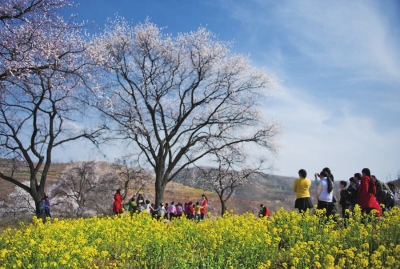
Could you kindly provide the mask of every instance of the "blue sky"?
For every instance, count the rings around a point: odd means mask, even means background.
[[[350,176],[367,166],[379,179],[388,180],[400,172],[400,1],[333,1],[205,0],[199,1],[155,0],[151,1],[123,0],[75,0],[78,7],[71,10],[81,20],[93,22],[90,32],[100,32],[103,28],[107,17],[114,18],[117,13],[135,24],[143,21],[148,17],[160,27],[166,27],[165,32],[173,34],[195,30],[202,26],[213,32],[223,41],[234,41],[233,52],[249,55],[253,65],[263,67],[279,78],[279,92],[264,106],[266,117],[280,121],[284,127],[284,134],[280,139],[281,149],[279,155],[270,160],[274,162],[274,175],[296,176],[300,168],[306,169],[310,177],[324,167],[330,167],[337,180],[348,180]]]

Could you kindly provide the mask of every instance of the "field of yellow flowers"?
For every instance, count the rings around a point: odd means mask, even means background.
[[[44,224],[35,217],[30,225],[22,225],[17,229],[6,228],[0,235],[0,268],[192,268],[400,268],[400,209],[396,207],[382,218],[362,217],[358,209],[346,222],[329,220],[317,213],[301,215],[294,211],[290,212],[282,210],[273,213],[272,219],[255,218],[252,214],[237,215],[227,214],[222,218],[210,216],[205,220],[198,223],[183,219],[177,219],[167,223],[153,219],[145,214],[125,215],[109,217],[98,217],[83,219],[69,219],[48,221]]]

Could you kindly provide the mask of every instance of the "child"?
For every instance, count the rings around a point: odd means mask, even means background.
[[[195,213],[192,201],[191,200],[188,204],[187,211],[187,218],[191,220],[194,220],[195,218]]]
[[[125,206],[127,211],[129,211],[131,216],[138,210],[138,207],[135,201],[135,199],[133,196],[127,204],[125,204]]]
[[[350,197],[348,192],[346,188],[347,184],[347,182],[345,181],[340,181],[340,185],[339,183],[340,189],[340,198],[339,203],[342,209],[342,216],[343,218],[347,218],[346,209],[349,209],[350,204],[349,201]]]
[[[349,210],[352,211],[354,210],[355,204],[357,204],[358,198],[358,192],[357,185],[354,179],[354,177],[351,177],[349,180],[350,184],[347,190],[348,195],[347,202],[349,205]]]
[[[138,211],[141,212],[145,211],[145,209],[142,203],[139,203],[138,206]]]
[[[194,209],[195,211],[195,220],[196,218],[198,222],[199,221],[201,220],[201,209],[204,207],[199,205],[201,204],[197,201]]]

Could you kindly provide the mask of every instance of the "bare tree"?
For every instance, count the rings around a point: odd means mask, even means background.
[[[67,167],[57,182],[52,188],[51,194],[53,201],[53,207],[60,213],[69,216],[75,213],[77,216],[88,215],[95,215],[99,213],[109,213],[112,203],[112,198],[116,190],[120,185],[120,180],[117,174],[111,168],[108,164],[103,163],[96,161],[89,161],[87,162],[80,162],[74,163]]]
[[[128,155],[123,157],[120,159],[116,159],[115,163],[112,167],[116,170],[122,182],[122,186],[123,191],[122,196],[122,200],[126,200],[128,195],[129,194],[136,195],[142,191],[150,185],[153,181],[153,175],[140,166],[137,162],[135,162],[130,158],[132,157]]]
[[[28,171],[29,186],[23,184],[19,178],[14,177],[11,171],[0,171],[0,178],[10,182],[16,185],[29,193],[36,203],[36,211],[39,215],[38,203],[45,194],[45,187],[47,176],[52,160],[53,149],[85,137],[96,144],[104,127],[90,129],[83,127],[90,122],[88,111],[81,100],[87,102],[87,92],[85,85],[90,65],[85,60],[86,41],[82,36],[79,26],[70,22],[65,22],[61,17],[57,16],[57,9],[65,5],[66,1],[60,0],[20,0],[16,1],[4,0],[1,6],[1,16],[0,41],[1,45],[0,78],[1,95],[0,102],[0,157],[11,159],[17,159],[23,162]]]
[[[251,175],[261,173],[262,169],[263,160],[259,160],[257,167],[251,167],[246,163],[246,159],[248,158],[240,148],[231,146],[213,153],[213,160],[217,165],[217,167],[197,167],[201,172],[202,176],[196,179],[193,177],[185,180],[190,181],[197,180],[202,188],[208,190],[215,192],[218,196],[221,204],[221,216],[225,213],[228,200],[233,196],[237,189],[244,185],[249,183]]]
[[[117,137],[133,143],[140,153],[141,159],[151,166],[155,173],[156,204],[162,201],[166,185],[183,169],[212,153],[231,145],[246,143],[254,143],[271,151],[277,151],[274,139],[280,130],[279,124],[265,122],[259,105],[265,105],[266,98],[274,88],[272,78],[263,70],[252,67],[247,57],[230,53],[230,44],[218,41],[215,36],[203,27],[194,32],[179,34],[175,37],[162,33],[162,29],[148,21],[133,27],[119,17],[107,25],[103,34],[94,37],[90,52],[93,59],[108,72],[107,80],[109,84],[102,87],[98,109],[113,121]]]

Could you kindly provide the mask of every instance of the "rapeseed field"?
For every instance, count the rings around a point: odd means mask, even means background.
[[[35,217],[30,225],[21,224],[19,228],[5,229],[0,235],[0,268],[169,268],[339,268],[400,268],[400,209],[396,207],[389,213],[385,213],[383,217],[362,216],[358,207],[348,220],[326,219],[322,212],[299,214],[295,211],[288,212],[282,209],[273,213],[271,218],[255,218],[253,214],[236,215],[230,212],[221,218],[209,215],[207,219],[198,223],[182,218],[170,222],[158,221],[143,213],[131,215],[106,216],[81,219],[55,219],[44,223]]]

